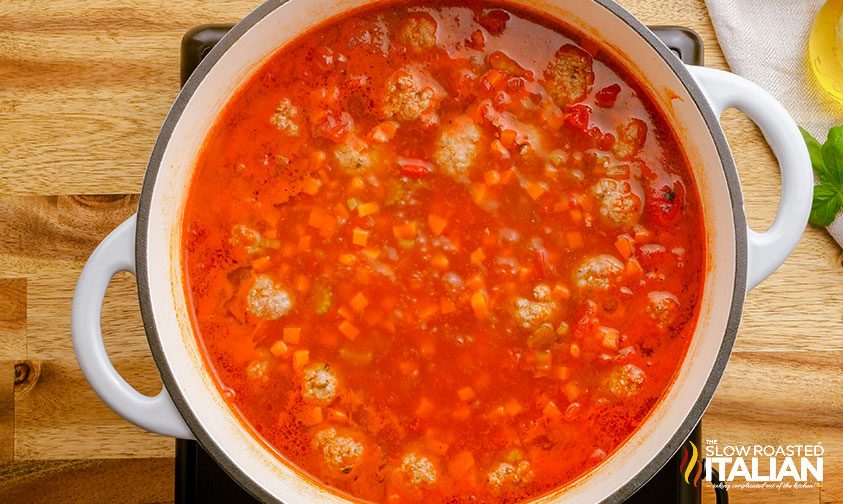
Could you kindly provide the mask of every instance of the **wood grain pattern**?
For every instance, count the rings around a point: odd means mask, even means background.
[[[108,410],[85,382],[71,352],[68,317],[73,289],[80,268],[97,243],[134,210],[151,147],[178,88],[180,38],[189,27],[210,22],[235,22],[257,5],[255,0],[194,1],[102,0],[7,0],[0,3],[0,308],[0,489],[0,502],[166,502],[172,499],[172,441],[139,431]],[[734,356],[704,421],[704,436],[725,443],[786,442],[822,442],[827,449],[825,486],[815,491],[745,491],[732,494],[732,503],[843,503],[843,420],[841,369],[843,358],[843,271],[839,249],[823,230],[810,229],[787,264],[748,296]],[[107,346],[119,371],[144,393],[154,393],[161,386],[140,323],[132,277],[120,274],[109,288],[103,318]],[[722,118],[742,179],[750,224],[761,230],[773,220],[781,185],[776,162],[755,126],[739,112],[729,111]],[[708,66],[727,68],[713,32],[703,0],[621,0],[622,4],[646,23],[687,25],[703,35]],[[20,373],[14,386],[15,363]]]

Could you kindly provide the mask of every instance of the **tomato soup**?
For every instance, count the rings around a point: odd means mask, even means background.
[[[298,38],[268,59],[227,103],[200,154],[184,212],[184,268],[194,330],[220,390],[247,428],[280,458],[335,494],[373,502],[517,502],[537,498],[574,481],[612,454],[647,417],[675,378],[694,332],[705,269],[703,213],[689,163],[671,127],[653,99],[609,51],[570,28],[511,5],[482,2],[387,3],[338,18]]]

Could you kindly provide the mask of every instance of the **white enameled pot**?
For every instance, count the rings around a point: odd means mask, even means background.
[[[375,2],[367,0],[269,0],[240,22],[208,55],[184,87],[171,110],[152,153],[137,214],[111,233],[91,256],[80,277],[73,303],[72,336],[80,367],[102,400],[127,420],[147,430],[176,437],[197,439],[225,470],[254,495],[267,502],[312,503],[344,501],[290,468],[255,439],[241,424],[224,401],[206,369],[190,324],[182,281],[182,214],[189,182],[201,144],[228,98],[267,57],[303,32],[349,10]],[[704,208],[707,237],[708,265],[698,327],[677,378],[643,425],[607,460],[571,485],[538,501],[559,503],[620,502],[649,480],[680,447],[704,412],[723,373],[734,342],[745,294],[780,266],[798,242],[810,211],[813,181],[808,153],[795,123],[781,105],[755,84],[723,71],[684,66],[645,26],[611,0],[518,0],[510,3],[521,4],[572,26],[609,47],[647,88],[675,127],[689,157]],[[155,397],[143,396],[126,383],[111,365],[102,340],[100,317],[103,297],[112,276],[119,271],[132,271],[137,277],[141,309],[149,343],[166,387]],[[740,184],[729,148],[718,120],[721,113],[732,106],[742,110],[757,123],[781,163],[782,195],[775,223],[764,233],[747,229]]]

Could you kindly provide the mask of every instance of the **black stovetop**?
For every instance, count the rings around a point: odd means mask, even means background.
[[[248,504],[257,502],[219,467],[200,445],[194,441],[178,440],[176,448],[175,504],[200,503],[204,504],[225,503],[241,503]],[[645,486],[623,504],[700,504],[702,500],[702,485],[689,485],[682,478],[682,454],[680,450]],[[183,84],[205,56],[231,27],[230,25],[204,25],[191,30],[184,36],[181,52],[181,78]],[[651,28],[662,41],[685,63],[699,65],[703,64],[703,46],[700,37],[692,30],[680,27],[663,26]],[[701,447],[701,429],[699,424],[688,439]],[[725,495],[718,495],[718,503],[726,504]]]

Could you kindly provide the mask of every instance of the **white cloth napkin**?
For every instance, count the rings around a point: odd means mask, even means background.
[[[808,36],[815,16],[825,0],[706,0],[718,40],[732,71],[755,82],[767,90],[783,103],[799,124],[823,143],[829,129],[834,126],[843,125],[843,108],[826,95],[816,84],[807,64],[807,50]],[[827,228],[837,242],[843,246],[843,213]]]

